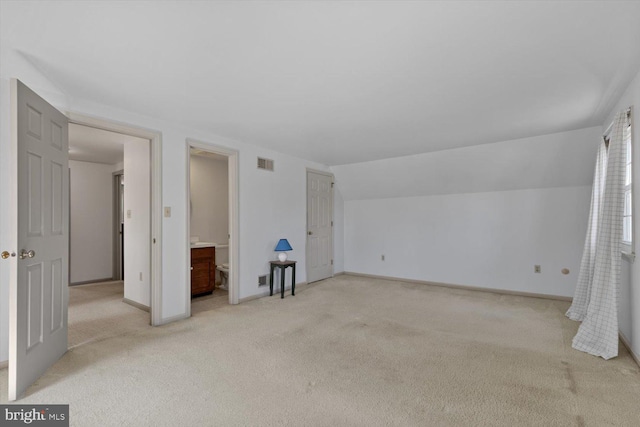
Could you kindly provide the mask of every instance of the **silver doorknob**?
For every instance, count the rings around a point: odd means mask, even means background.
[[[2,259],[6,259],[10,257],[15,257],[16,255],[15,253],[11,253],[7,251],[3,251],[0,255]]]
[[[24,250],[21,250],[19,257],[21,259],[29,258],[33,258],[35,255],[35,251],[31,250],[28,251],[23,249]]]

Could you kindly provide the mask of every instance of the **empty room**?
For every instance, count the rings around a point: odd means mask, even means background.
[[[635,243],[640,237],[640,144],[637,116],[640,103],[640,1],[60,1],[0,0],[0,301],[0,425],[46,425],[357,426],[520,426],[636,426],[640,419],[640,264],[635,262]],[[99,194],[80,173],[72,130],[80,126],[145,142],[136,159],[108,163]],[[137,249],[125,244],[132,232],[139,238]],[[105,267],[81,277],[90,263]],[[143,179],[139,194],[132,191],[137,176]]]

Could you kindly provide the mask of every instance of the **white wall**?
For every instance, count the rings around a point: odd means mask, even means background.
[[[326,166],[266,150],[251,150],[247,148],[244,156],[240,155],[240,168],[245,179],[240,185],[240,196],[241,252],[240,256],[241,278],[241,298],[262,293],[262,289],[258,290],[258,276],[269,274],[269,261],[277,259],[277,255],[274,249],[280,238],[287,238],[293,249],[288,254],[288,258],[296,261],[296,283],[306,282],[306,258],[305,254],[306,238],[306,183],[307,167],[320,170],[328,170]],[[274,172],[257,169],[256,164],[257,156],[275,160],[275,168]],[[291,269],[287,269],[287,287],[290,282],[289,274]],[[252,265],[246,265],[247,260]]]
[[[76,161],[69,161],[70,175],[70,280],[71,284],[111,278],[113,273],[113,165]]]
[[[622,269],[622,281],[619,293],[619,329],[631,346],[636,357],[640,358],[640,260],[636,259],[632,264],[623,258]],[[635,245],[635,251],[638,252],[638,239],[640,239],[640,129],[640,121],[637,117],[640,112],[640,72],[639,72],[617,103],[615,108],[610,112],[602,127],[602,131],[606,130],[617,112],[633,106],[632,123],[633,177],[633,226]]]
[[[214,242],[223,244],[227,244],[229,231],[229,213],[228,160],[224,160],[208,158],[203,156],[192,155],[190,166],[191,177],[190,181],[191,201],[190,235],[198,236],[200,241]]]
[[[461,285],[572,297],[577,276],[585,234],[596,149],[601,133],[599,127],[405,157],[333,167],[337,184],[344,198],[344,271]],[[534,274],[534,265],[541,265],[542,273]],[[568,276],[559,273],[564,267],[572,271]]]
[[[345,202],[345,271],[352,272],[469,286],[572,297],[580,262],[590,199],[590,186],[577,187],[521,190],[352,201]],[[534,273],[535,264],[541,265],[542,273]],[[568,275],[560,274],[564,267],[572,272]],[[385,261],[380,260],[384,253]]]
[[[124,298],[149,307],[151,295],[150,266],[151,253],[150,249],[151,235],[150,206],[151,202],[150,163],[150,141],[128,141],[124,146],[124,254]]]

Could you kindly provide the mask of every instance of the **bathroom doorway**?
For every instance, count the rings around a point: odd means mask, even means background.
[[[187,287],[188,313],[193,314],[214,309],[221,304],[238,304],[237,261],[237,217],[237,152],[197,141],[187,140],[187,228],[188,232],[187,263]]]

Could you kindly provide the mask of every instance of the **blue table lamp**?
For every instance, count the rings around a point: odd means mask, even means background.
[[[282,262],[286,261],[287,260],[287,256],[286,251],[290,251],[293,249],[287,240],[288,239],[280,239],[278,243],[275,248],[276,253],[277,252],[281,252],[278,254],[278,259]]]

